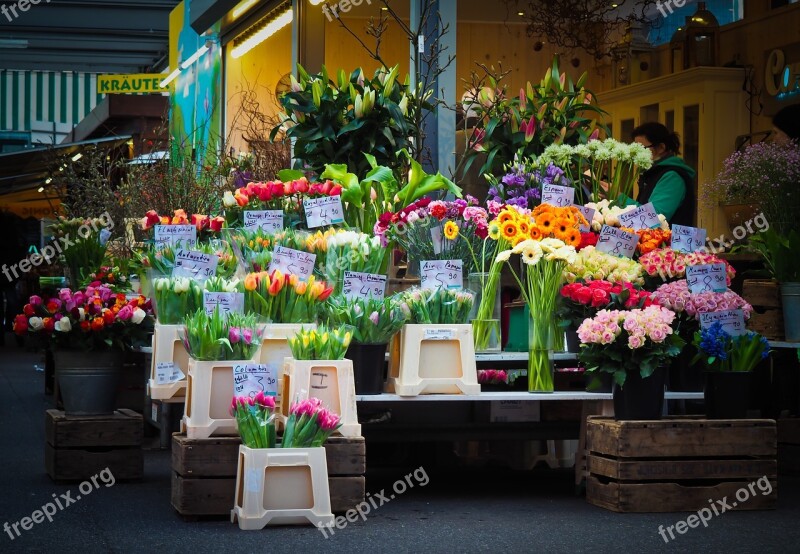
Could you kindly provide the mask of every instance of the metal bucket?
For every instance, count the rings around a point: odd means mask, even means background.
[[[119,350],[86,352],[63,350],[57,350],[54,355],[56,377],[58,381],[66,415],[105,415],[114,413],[117,392],[122,370],[123,353]]]
[[[786,342],[800,342],[800,283],[781,283],[781,291],[783,310],[785,337]]]

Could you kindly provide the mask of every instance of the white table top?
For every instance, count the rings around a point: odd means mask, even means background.
[[[411,397],[405,397],[394,394],[366,395],[357,395],[356,399],[360,402],[400,402],[423,401],[571,401],[594,400],[611,400],[614,396],[610,393],[593,393],[581,391],[562,391],[550,393],[530,393],[522,391],[503,391],[499,392],[485,392],[475,395],[449,394],[438,394],[422,395]],[[665,400],[703,400],[704,392],[680,392],[666,391]]]

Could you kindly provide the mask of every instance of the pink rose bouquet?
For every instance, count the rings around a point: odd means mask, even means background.
[[[692,265],[697,265],[721,263],[726,263],[727,285],[730,286],[731,281],[735,274],[734,268],[724,260],[714,255],[703,252],[684,253],[675,251],[670,248],[659,248],[640,256],[639,261],[649,279],[657,283],[674,281],[685,277],[686,267]]]

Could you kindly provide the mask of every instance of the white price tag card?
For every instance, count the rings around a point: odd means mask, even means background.
[[[571,187],[566,187],[550,184],[544,184],[542,190],[541,203],[559,207],[564,207],[572,205],[574,202],[574,196],[575,190]]]
[[[171,384],[179,381],[185,378],[185,376],[178,366],[172,362],[158,362],[156,366],[156,385],[162,385]]]
[[[714,323],[718,321],[721,323],[723,330],[732,336],[742,335],[746,332],[744,314],[743,310],[739,309],[711,312],[699,313],[700,321],[702,329],[707,329]]]
[[[270,233],[274,233],[283,230],[284,224],[284,215],[282,210],[272,210],[250,211],[244,211],[244,229],[255,230],[260,229],[265,232]]]
[[[277,246],[274,251],[269,268],[270,273],[277,269],[286,274],[292,274],[297,275],[302,280],[306,280],[312,275],[316,258],[317,255],[280,246]]]
[[[218,255],[205,253],[199,251],[185,250],[181,248],[177,250],[175,258],[175,265],[173,269],[172,275],[175,276],[187,277],[204,281],[208,278],[215,275],[219,259]]]
[[[622,256],[632,258],[639,240],[638,235],[617,228],[604,225],[601,230],[597,244],[597,250],[606,253],[617,256]]]
[[[428,289],[446,288],[449,289],[461,289],[463,286],[463,264],[462,260],[433,260],[431,261],[421,261],[421,288]]]
[[[713,264],[692,265],[686,267],[686,279],[690,292],[694,294],[705,292],[724,292],[727,290],[726,275],[726,268],[725,263],[717,263]]]
[[[633,210],[619,214],[620,226],[638,230],[655,228],[660,226],[660,221],[652,203],[646,203]]]
[[[335,196],[307,199],[303,200],[307,223],[309,229],[336,224],[343,223],[344,219],[344,213],[341,198],[339,195]]]
[[[672,225],[671,248],[676,251],[686,253],[691,253],[696,251],[703,247],[706,241],[707,233],[705,229],[679,225]]]
[[[591,230],[591,226],[595,213],[595,209],[584,206],[580,206],[576,206],[576,208],[580,211],[587,221],[588,225],[580,225],[580,232],[588,232]]]
[[[443,227],[436,225],[438,226],[431,227],[430,230],[434,253],[436,255],[440,254],[442,250],[443,238]]]
[[[236,292],[214,292],[204,291],[203,296],[204,310],[208,315],[212,315],[217,308],[224,317],[231,313],[238,313],[242,314],[244,311],[244,294]]]
[[[348,299],[356,299],[360,298],[367,299],[371,297],[380,300],[384,299],[387,277],[384,275],[356,272],[344,271],[343,294]]]
[[[154,228],[154,242],[160,246],[172,246],[179,245],[189,248],[194,247],[196,243],[197,231],[196,227],[192,225],[156,225]]]
[[[234,395],[239,396],[254,397],[259,391],[266,395],[273,396],[277,396],[277,371],[274,365],[270,364],[238,364],[234,366],[233,376],[234,380]]]
[[[454,340],[456,333],[455,329],[432,329],[428,328],[430,329],[425,329],[424,334],[423,340]]]

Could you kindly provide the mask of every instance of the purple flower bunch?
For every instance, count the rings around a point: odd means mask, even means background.
[[[519,208],[531,209],[540,204],[542,187],[546,184],[553,184],[563,186],[570,186],[569,180],[562,169],[552,164],[545,166],[538,165],[524,160],[507,167],[507,173],[501,177],[499,181],[493,176],[487,176],[491,185],[488,191],[487,201],[496,203],[512,205]]]

